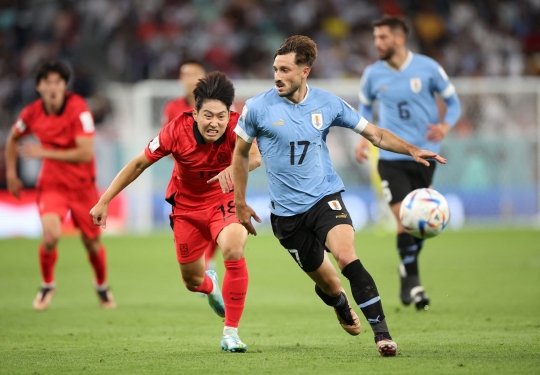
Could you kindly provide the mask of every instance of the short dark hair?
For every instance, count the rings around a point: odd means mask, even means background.
[[[291,53],[295,53],[295,63],[298,65],[306,65],[310,67],[312,66],[317,57],[317,46],[315,42],[307,36],[299,35],[295,35],[286,39],[280,47],[275,51],[274,59],[279,55],[285,55]]]
[[[387,26],[393,31],[400,29],[407,37],[409,32],[409,28],[405,20],[399,17],[384,16],[380,19],[376,20],[372,22],[372,27],[374,28],[376,27]]]
[[[229,110],[234,100],[235,90],[231,80],[223,73],[219,71],[215,71],[210,73],[209,73],[203,78],[198,81],[193,92],[195,99],[195,107],[198,113],[202,107],[203,103],[207,100],[220,100],[227,108]]]
[[[46,78],[51,73],[58,73],[60,76],[67,84],[69,81],[71,74],[70,70],[66,64],[60,61],[52,60],[53,61],[48,61],[41,64],[38,68],[36,72],[36,84],[38,84],[41,80]]]
[[[203,69],[204,70],[206,70],[204,65],[200,60],[194,59],[189,59],[182,61],[178,68],[180,68],[185,65],[197,65]]]

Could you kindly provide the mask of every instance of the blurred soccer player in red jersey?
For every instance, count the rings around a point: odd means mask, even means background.
[[[185,96],[168,101],[164,107],[162,119],[163,119],[163,126],[167,125],[171,121],[185,112],[192,112],[195,105],[195,98],[193,92],[198,81],[204,77],[206,73],[205,69],[201,62],[194,60],[186,60],[180,67],[178,80],[183,87],[185,92]],[[167,201],[171,202],[171,197],[180,187],[177,186],[178,180],[178,166],[175,164],[172,175],[171,180],[167,189],[166,197]],[[208,248],[205,252],[205,264],[207,269],[214,269],[212,259],[216,252],[216,246],[210,243]]]
[[[165,125],[184,112],[191,112],[195,105],[195,100],[193,92],[198,81],[204,77],[206,73],[202,64],[195,60],[190,60],[185,62],[180,66],[179,75],[179,81],[184,88],[185,92],[185,96],[168,101],[164,107],[163,114],[163,125]]]
[[[80,228],[82,240],[95,274],[95,288],[102,308],[112,308],[116,306],[106,282],[107,272],[105,249],[100,240],[100,229],[95,227],[88,215],[88,211],[95,202],[98,196],[95,184],[95,171],[93,147],[94,124],[92,116],[83,98],[75,94],[66,91],[70,75],[70,71],[66,65],[56,60],[42,64],[39,68],[36,77],[37,90],[41,97],[23,109],[17,121],[10,132],[6,145],[6,169],[8,190],[18,199],[23,186],[16,173],[17,153],[24,158],[42,159],[43,163],[37,186],[37,202],[43,229],[43,239],[39,247],[39,259],[42,276],[42,285],[33,303],[35,310],[43,310],[47,308],[55,292],[54,270],[57,257],[57,245],[60,238],[62,222],[69,210],[76,226]],[[25,143],[16,148],[21,138],[32,133],[39,139],[40,143]]]
[[[245,352],[247,347],[238,336],[238,326],[244,307],[248,283],[248,274],[243,251],[247,240],[247,230],[236,220],[231,168],[232,154],[237,137],[233,130],[240,116],[230,110],[234,97],[234,88],[230,80],[222,72],[213,72],[201,79],[194,89],[195,107],[192,113],[184,113],[168,123],[148,145],[143,152],[124,167],[116,177],[90,213],[95,224],[105,227],[109,202],[153,163],[170,154],[174,157],[178,189],[168,198],[174,209],[170,216],[177,256],[184,284],[188,290],[208,295],[209,304],[217,315],[226,318],[221,344],[223,350],[234,352]],[[217,274],[212,270],[205,271],[205,250],[217,244],[222,250],[225,267],[223,286],[223,297],[219,288]],[[261,165],[261,157],[256,145],[249,159],[249,171]]]

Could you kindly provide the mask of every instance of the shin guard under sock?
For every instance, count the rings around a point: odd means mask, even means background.
[[[349,264],[342,270],[342,274],[349,280],[353,297],[375,333],[389,331],[386,326],[385,317],[377,288],[373,279],[358,259]]]
[[[39,247],[39,256],[40,268],[42,276],[42,280],[43,284],[53,284],[55,280],[54,275],[54,271],[56,262],[58,257],[58,253],[56,248],[50,251],[45,250],[42,244]]]
[[[92,254],[88,253],[88,259],[91,264],[94,271],[95,277],[95,281],[97,286],[102,286],[106,284],[107,268],[106,255],[106,251],[104,247],[105,246],[101,246],[97,254]]]
[[[244,309],[245,301],[248,285],[248,273],[245,258],[237,260],[232,260],[224,261],[225,269],[226,269],[222,288],[222,292],[225,308],[225,326],[237,328]]]
[[[401,258],[402,263],[405,269],[407,276],[418,276],[418,259],[419,251],[423,245],[423,241],[418,239],[411,235],[407,233],[401,233],[397,235],[397,246],[398,252]]]

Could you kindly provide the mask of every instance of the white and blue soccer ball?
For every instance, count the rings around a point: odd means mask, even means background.
[[[448,224],[450,217],[450,212],[448,204],[443,195],[433,189],[425,188],[412,191],[408,194],[402,202],[399,213],[399,218],[404,228],[412,235],[418,238],[423,239],[434,237],[441,233]]]

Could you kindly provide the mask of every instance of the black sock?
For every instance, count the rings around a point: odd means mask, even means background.
[[[388,330],[384,321],[385,317],[377,288],[373,279],[358,259],[349,264],[342,270],[342,274],[349,280],[354,299],[362,311],[362,312],[375,332],[384,332]]]
[[[330,296],[323,292],[321,288],[317,285],[315,285],[315,291],[319,297],[323,300],[323,302],[329,306],[331,306],[339,309],[347,304],[347,299],[344,293],[342,291],[339,296],[332,297],[334,296]]]
[[[420,240],[411,235],[407,233],[401,233],[397,235],[397,248],[407,275],[408,276],[418,276],[418,256],[421,249],[423,245],[423,240]]]

